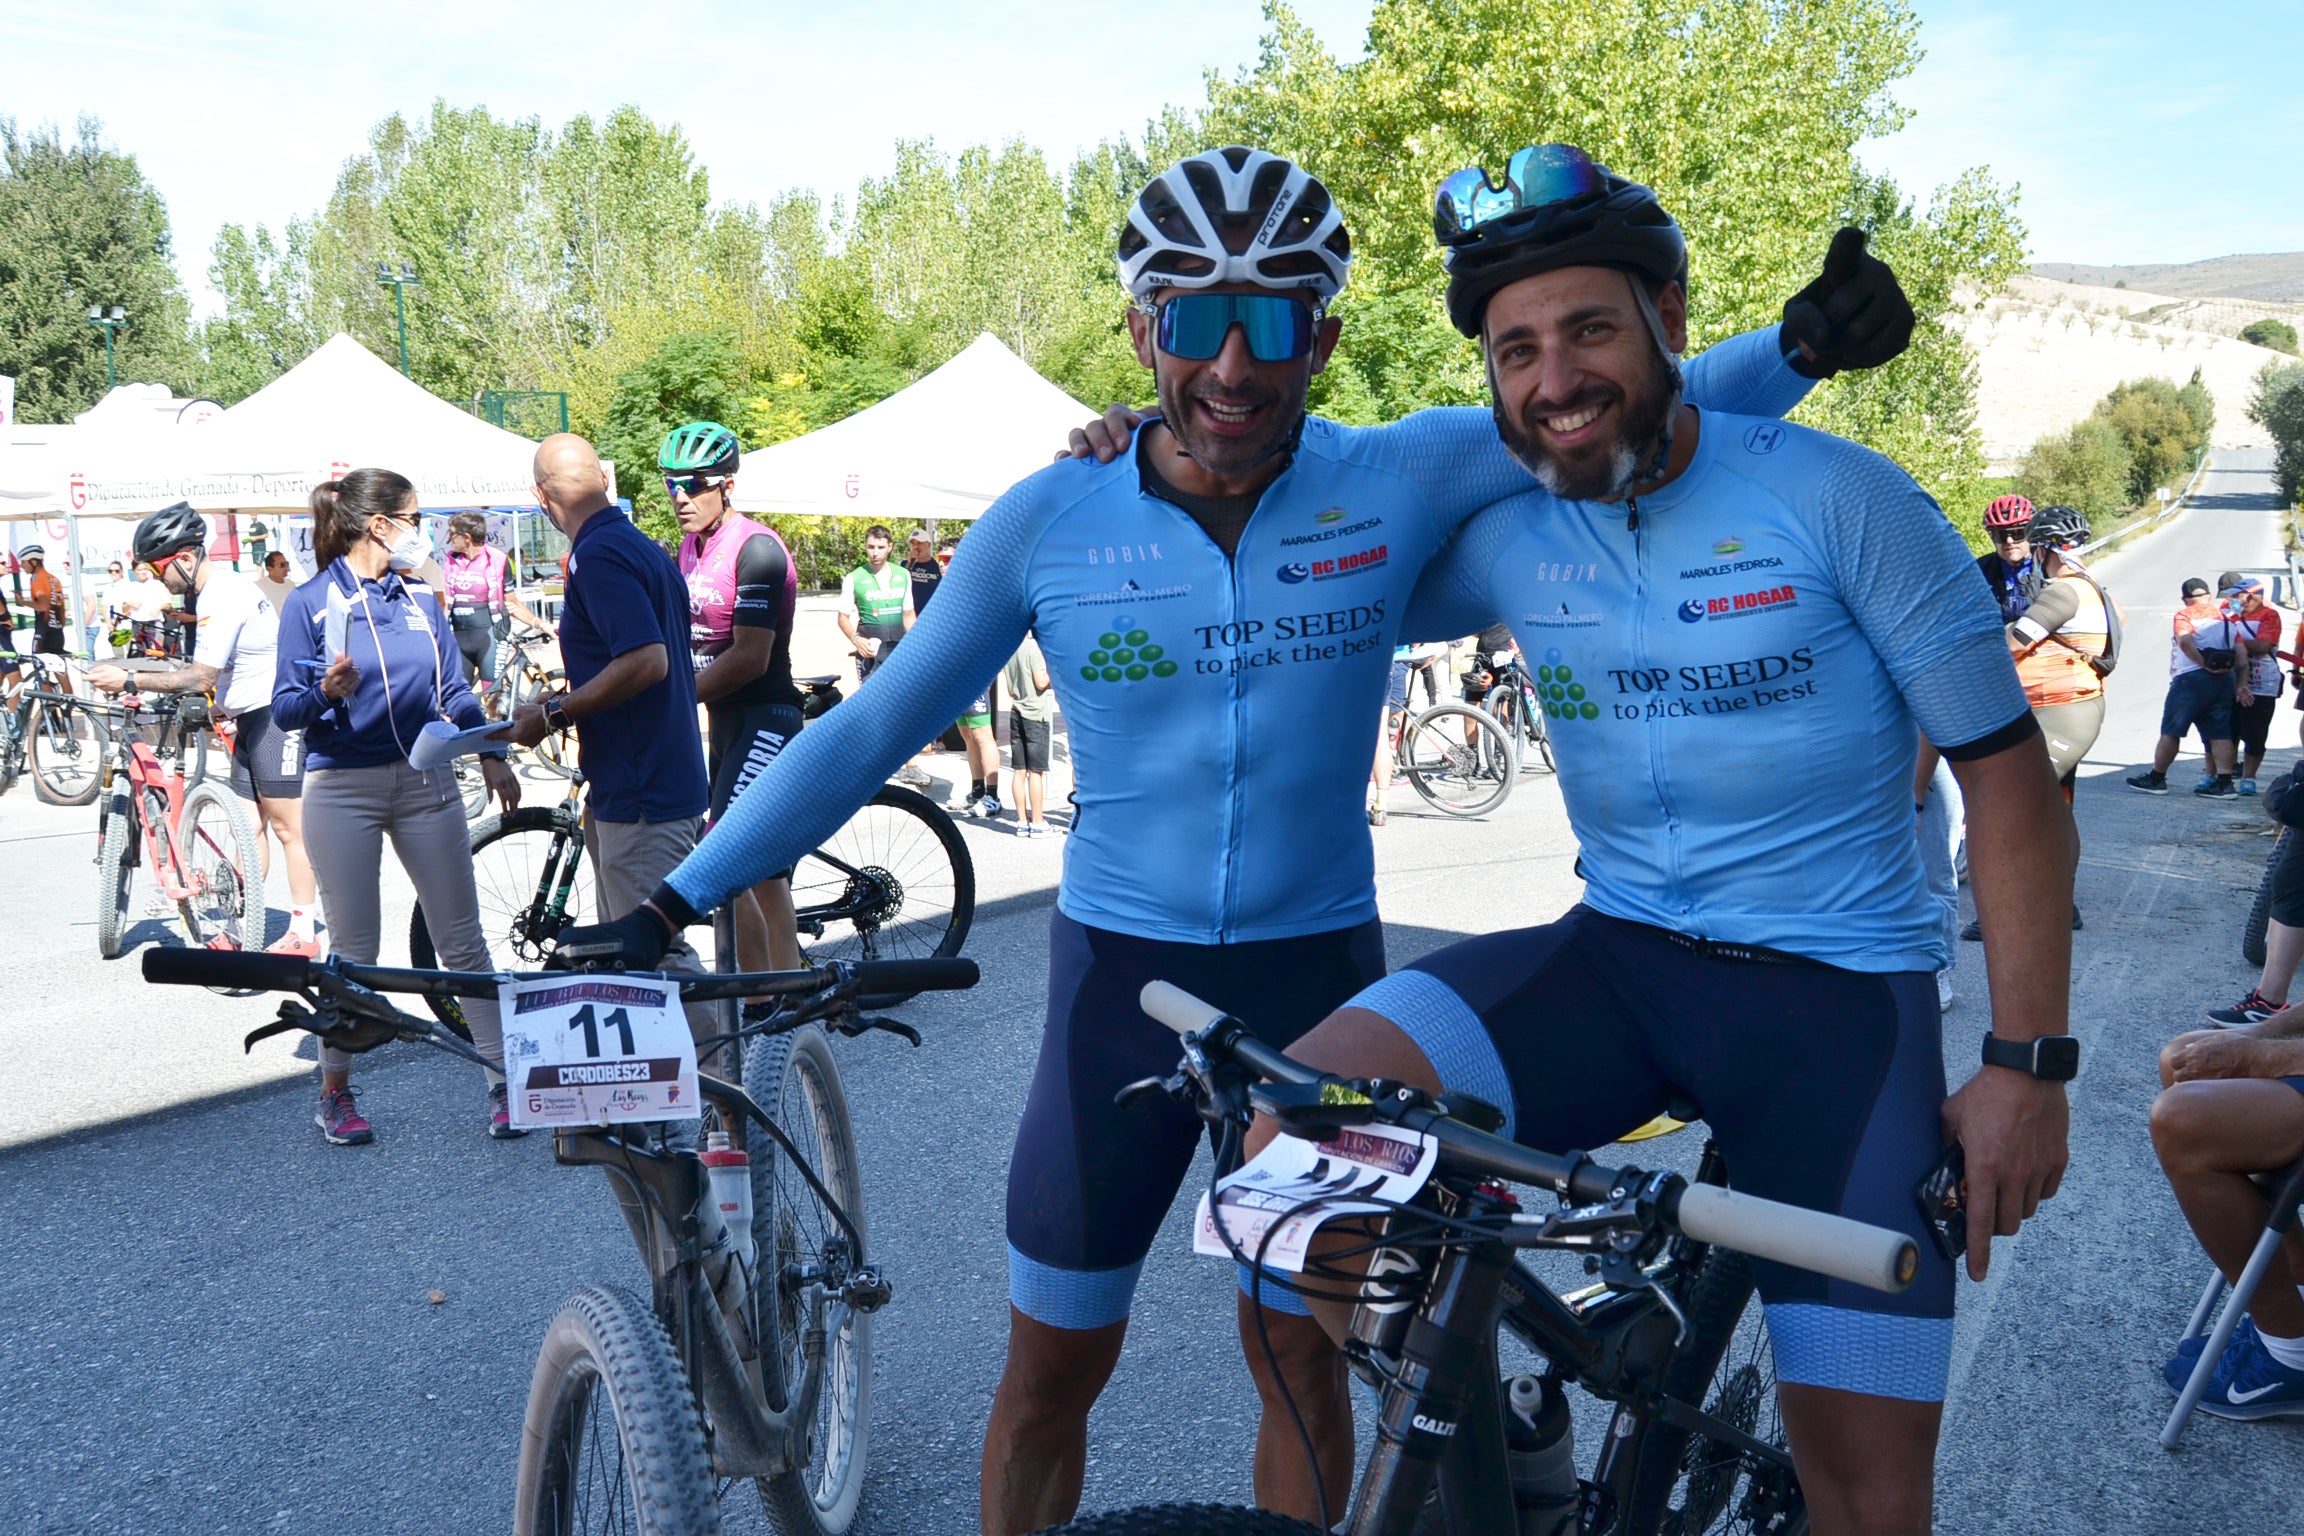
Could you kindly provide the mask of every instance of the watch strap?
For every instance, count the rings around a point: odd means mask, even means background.
[[[2043,1081],[2066,1082],[2077,1076],[2078,1044],[2070,1035],[2046,1035],[2027,1041],[2012,1041],[1987,1033],[1982,1042],[1982,1060],[1984,1065],[2016,1070]]]

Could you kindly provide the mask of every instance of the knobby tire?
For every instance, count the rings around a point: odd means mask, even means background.
[[[101,788],[104,765],[111,752],[110,732],[102,716],[79,705],[35,699],[24,716],[25,740],[37,800],[49,805],[78,806],[93,804]]]
[[[2270,919],[2275,873],[2295,833],[2294,829],[2283,827],[2275,840],[2244,926],[2242,953],[2247,964],[2260,967],[2266,962],[2268,927]]]

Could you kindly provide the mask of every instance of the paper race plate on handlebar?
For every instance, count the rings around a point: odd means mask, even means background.
[[[1389,1203],[1405,1202],[1428,1181],[1438,1161],[1438,1143],[1429,1135],[1373,1124],[1343,1128],[1330,1140],[1317,1143],[1291,1135],[1277,1136],[1260,1154],[1217,1185],[1217,1208],[1232,1243],[1253,1260],[1275,1221],[1283,1223],[1263,1253],[1267,1266],[1300,1273],[1314,1232],[1324,1222],[1341,1216],[1379,1212]],[[1194,1225],[1194,1252],[1229,1258],[1232,1252],[1212,1220],[1208,1194],[1201,1194]],[[1325,1202],[1290,1218],[1285,1213],[1315,1198]]]
[[[696,1050],[675,981],[661,976],[571,973],[525,978],[502,986],[500,998],[510,1121],[522,1129],[699,1119],[701,1114]]]

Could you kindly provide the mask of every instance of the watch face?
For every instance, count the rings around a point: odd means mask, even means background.
[[[2065,1035],[2044,1037],[2037,1041],[2037,1076],[2048,1081],[2069,1081],[2076,1077],[2079,1061],[2079,1043],[2075,1038]]]

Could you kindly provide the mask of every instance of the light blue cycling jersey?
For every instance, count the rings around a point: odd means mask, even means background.
[[[1363,798],[1400,618],[1418,576],[1452,531],[1477,509],[1530,490],[1534,481],[1502,447],[1486,409],[1429,409],[1386,428],[1353,428],[1309,417],[1291,464],[1264,492],[1230,559],[1181,507],[1144,491],[1135,457],[1057,462],[1006,492],[968,534],[928,613],[858,694],[802,731],[669,879],[696,910],[706,912],[827,837],[914,751],[973,701],[1031,631],[1045,656],[1069,735],[1076,811],[1058,905],[1074,921],[1137,936],[1202,944],[1284,938],[1357,926],[1377,913]],[[1734,339],[1692,361],[1690,397],[1780,414],[1803,397],[1809,382],[1788,369],[1773,329]]]
[[[1679,479],[1627,506],[1518,496],[1468,520],[1427,573],[1403,626],[1408,637],[1471,632],[1501,616],[1517,637],[1543,703],[1590,905],[1604,913],[1694,935],[1779,949],[1858,971],[1939,970],[1946,962],[1939,914],[1925,888],[1911,813],[1918,731],[1954,756],[2027,718],[1995,603],[1963,542],[1928,495],[1888,459],[1840,438],[1774,420],[1703,412],[1695,455]]]

